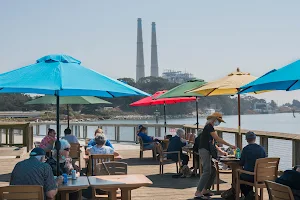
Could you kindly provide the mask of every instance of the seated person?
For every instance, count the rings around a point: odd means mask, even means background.
[[[151,149],[155,148],[155,141],[153,137],[147,135],[147,129],[146,127],[142,127],[140,130],[140,131],[137,135],[141,138],[144,144],[144,149]]]
[[[88,147],[91,147],[96,145],[95,139],[93,139],[88,142]],[[97,129],[96,130],[94,134],[95,138],[97,134],[103,134],[103,130],[99,128]],[[109,140],[107,138],[105,145],[106,146],[108,146],[112,148],[113,150],[113,147]]]
[[[56,134],[55,130],[49,128],[48,130],[48,134],[43,138],[39,146],[41,148],[45,151],[48,152],[52,150],[53,148],[53,146],[56,140]]]
[[[75,169],[77,172],[76,176],[79,177],[80,175],[80,171],[79,167],[74,164],[73,164],[72,160],[69,156],[70,149],[70,145],[67,140],[62,139],[58,141],[60,141],[61,147],[59,153],[59,161],[57,161],[57,153],[56,149],[53,149],[53,153],[51,158],[49,158],[46,162],[52,169],[53,174],[57,176],[59,174],[60,175],[64,174],[71,175],[72,170]],[[74,192],[69,194],[70,199],[78,199],[78,192]],[[59,162],[59,172],[57,172],[57,162]]]
[[[252,172],[254,172],[255,164],[257,159],[261,158],[265,158],[266,156],[265,150],[259,145],[255,143],[256,141],[256,137],[255,133],[251,132],[247,132],[246,135],[246,139],[248,143],[248,145],[247,146],[243,148],[240,161],[240,166],[242,166],[244,170]],[[251,186],[241,184],[240,188],[242,193],[246,198],[247,194],[252,195],[253,193],[253,187]],[[254,176],[246,174],[241,174],[240,180],[244,180],[250,182],[254,182]],[[251,191],[252,194],[249,194]]]
[[[170,139],[169,144],[167,150],[167,152],[178,151],[180,151],[180,158],[182,162],[182,166],[187,165],[188,165],[189,157],[188,155],[183,153],[181,148],[187,145],[187,141],[183,138],[185,138],[185,132],[183,129],[179,128],[176,132],[176,135]],[[176,162],[178,161],[178,154],[174,153],[175,154],[167,154],[167,158],[172,160]]]
[[[71,134],[71,130],[70,128],[66,128],[64,131],[65,136],[61,139],[63,139],[67,140],[71,145],[71,143],[75,143],[79,144],[78,140],[76,136]]]
[[[55,180],[51,167],[48,164],[44,163],[46,153],[43,149],[39,148],[34,148],[30,153],[29,158],[16,164],[12,172],[10,181],[10,185],[39,185],[43,186],[44,194],[44,199],[54,199],[57,193],[57,189],[58,185],[62,183],[63,179],[60,177]]]
[[[87,149],[87,151],[90,155],[101,154],[114,154],[115,156],[119,156],[119,154],[118,153],[114,151],[114,149],[108,146],[105,146],[106,140],[105,136],[102,132],[102,134],[97,134],[95,138],[96,145],[91,147]]]
[[[275,182],[290,187],[293,193],[294,197],[295,200],[300,200],[300,166],[295,166],[293,170],[288,170],[284,171],[283,175],[276,179]]]

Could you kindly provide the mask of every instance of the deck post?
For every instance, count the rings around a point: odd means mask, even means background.
[[[264,149],[267,155],[268,155],[268,137],[260,136],[260,144]]]
[[[77,125],[77,129],[78,131],[77,132],[80,139],[81,137],[81,126],[79,125]]]
[[[298,165],[300,165],[300,140],[294,140],[292,141],[293,143],[293,147],[292,151],[293,159],[293,166]]]
[[[236,132],[235,135],[235,144],[238,148],[242,149],[242,134],[238,132]]]
[[[36,131],[36,135],[39,136],[40,134],[40,126],[41,125],[37,124],[35,126]]]

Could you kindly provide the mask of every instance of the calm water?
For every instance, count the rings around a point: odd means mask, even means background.
[[[247,129],[254,130],[269,131],[300,134],[300,114],[296,114],[296,118],[294,118],[292,113],[281,113],[283,114],[243,115],[241,118],[242,124],[242,128]],[[273,139],[269,138],[269,157],[281,157],[280,165],[280,169],[284,170],[292,167],[292,142],[287,140],[283,140]],[[97,122],[90,122],[91,126],[88,126],[88,137],[92,139],[94,132],[98,125],[105,124],[112,124],[112,126],[107,126],[103,127],[106,134],[109,139],[114,140],[115,138],[115,131],[113,125],[118,124],[154,124],[156,120],[105,120]],[[133,141],[135,136],[134,137],[134,132],[132,127],[120,127],[120,140],[127,141]],[[237,116],[224,116],[223,119],[227,122],[221,124],[222,127],[237,128],[238,124],[237,120],[238,120]],[[196,124],[196,118],[186,118],[184,119],[168,119],[167,122],[169,124]],[[223,136],[226,141],[233,144],[235,140],[234,135],[225,133]],[[155,131],[154,128],[148,128],[149,135],[154,136]],[[40,126],[40,132],[41,134],[45,133],[46,126]],[[200,125],[205,124],[206,120],[205,118],[200,118],[199,121]],[[173,133],[174,130],[168,128],[167,132]],[[243,140],[243,146],[247,145],[246,144],[245,140]],[[158,122],[163,124],[163,118]],[[80,126],[80,132],[83,132],[83,128]],[[79,132],[78,130],[73,130],[73,132]],[[259,143],[259,136],[257,139],[257,143]],[[50,127],[55,129],[55,125]],[[62,126],[62,129],[66,128],[66,126]],[[164,132],[162,128],[162,133]]]

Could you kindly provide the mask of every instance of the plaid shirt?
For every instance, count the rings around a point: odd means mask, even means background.
[[[34,157],[30,157],[30,158],[25,160],[18,163],[17,163],[12,172],[11,176],[10,185],[39,185],[43,186],[45,196],[46,196],[46,192],[53,190],[57,188],[56,182],[53,175],[51,167],[47,164],[39,161]]]
[[[56,139],[55,137],[52,137],[48,135],[44,137],[41,142],[39,147],[45,150],[49,150],[53,149],[54,141],[55,143]]]

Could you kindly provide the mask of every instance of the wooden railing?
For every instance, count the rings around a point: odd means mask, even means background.
[[[96,128],[102,128],[110,140],[117,142],[137,142],[136,137],[138,124],[95,124],[87,122],[73,123],[73,122],[69,124],[74,135],[81,139],[92,138]],[[267,153],[271,153],[276,155],[277,151],[276,146],[274,150],[273,138],[282,141],[288,141],[288,148],[286,151],[286,155],[282,156],[282,159],[287,159],[283,157],[290,157],[289,165],[300,165],[300,134],[292,134],[275,132],[259,131],[252,130],[259,138],[259,142],[265,149]],[[55,122],[40,122],[38,123],[30,123],[25,130],[29,130],[24,137],[27,141],[23,140],[23,144],[27,144],[32,145],[31,136],[32,127],[34,135],[41,136],[46,135],[47,129],[51,127],[55,129]],[[241,130],[241,134],[239,134],[237,129],[231,128],[215,127],[220,137],[234,136],[234,138],[231,142],[241,148],[243,143],[242,141],[243,135],[250,130]],[[164,130],[164,124],[144,124],[148,129],[149,135],[159,137],[165,135]],[[192,125],[175,124],[173,125],[169,124],[167,127],[167,134],[175,134],[175,129],[180,128],[184,128],[187,133],[196,133],[196,126]],[[7,133],[13,133],[12,129],[20,129],[22,125],[17,123],[15,124],[5,124],[10,126],[8,127],[0,126],[0,130],[3,129],[2,134]],[[13,138],[13,134],[8,137],[6,135],[6,141],[0,142],[3,144],[13,143],[11,138]],[[66,127],[66,123],[61,123],[61,134]],[[201,125],[199,128],[202,129]]]

